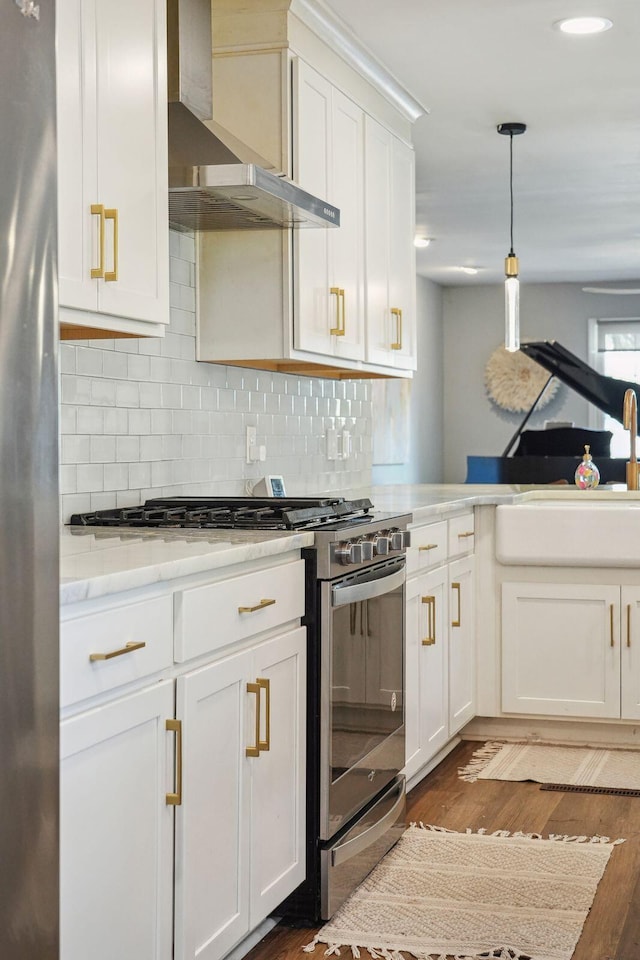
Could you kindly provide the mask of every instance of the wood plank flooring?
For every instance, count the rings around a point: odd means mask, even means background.
[[[495,781],[462,782],[457,776],[458,767],[465,765],[479,744],[464,741],[408,795],[408,821],[421,821],[461,831],[483,827],[489,832],[499,829],[514,831],[576,835],[606,835],[612,839],[625,838],[626,842],[616,847],[610,859],[572,960],[640,960],[640,798],[558,793],[540,790],[538,784]],[[250,960],[323,960],[323,951],[320,944],[312,954],[301,953],[301,948],[312,939],[317,928],[297,929],[279,925],[245,956]],[[350,960],[350,951],[344,950],[345,959]],[[368,960],[368,954],[364,951],[362,960]]]

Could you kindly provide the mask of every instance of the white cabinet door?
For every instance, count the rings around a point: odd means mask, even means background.
[[[414,237],[415,233],[415,164],[413,147],[393,136],[391,156],[391,210],[389,300],[392,322],[395,326],[395,341],[398,346],[390,351],[389,359],[397,368],[416,369],[416,271]]]
[[[183,724],[183,802],[176,813],[175,960],[219,960],[249,931],[249,905],[250,793],[247,777],[246,747],[252,746],[255,726],[248,714],[254,708],[253,699],[247,691],[247,683],[251,676],[252,654],[248,652],[229,657],[178,678],[176,711]]]
[[[475,716],[476,661],[475,638],[475,561],[473,556],[467,556],[449,564],[449,735],[452,736]]]
[[[263,689],[266,696],[261,698],[261,728],[268,746],[257,758],[250,758],[251,770],[251,868],[250,927],[255,927],[305,879],[306,693],[306,629],[300,628],[262,644],[256,648],[253,664],[254,681],[267,681]]]
[[[621,591],[622,611],[621,636],[621,713],[622,719],[631,720],[640,720],[640,591],[638,587],[623,586]]]
[[[294,150],[294,175],[297,182],[309,192],[326,199],[340,209],[341,223],[339,228],[297,230],[294,239],[294,341],[297,349],[360,360],[364,356],[363,309],[364,236],[363,227],[363,146],[364,112],[328,81],[302,61],[296,60],[294,64],[295,141]]]
[[[580,717],[620,717],[620,631],[619,616],[620,590],[619,586],[552,583],[504,583],[502,589],[502,709],[507,712]]]
[[[99,308],[101,312],[145,321],[168,322],[168,189],[165,3],[158,0],[96,0],[97,80],[97,124],[99,200],[108,210],[115,209],[118,220],[107,219],[105,226],[105,280],[99,284]]]
[[[300,628],[177,678],[177,715],[183,724],[183,804],[176,808],[175,960],[219,960],[304,880],[305,870],[306,629]]]
[[[122,0],[58,0],[57,9],[58,81],[59,259],[61,320],[109,330],[105,315],[120,318],[113,328],[144,333],[144,328],[123,326],[123,320],[168,323],[168,246],[165,4],[159,0],[141,0],[133,5]]]
[[[163,681],[150,688],[68,719],[61,724],[61,956],[66,960],[113,960],[117,957],[141,960],[172,960],[173,808],[166,804],[166,794],[173,789],[173,736],[165,730],[165,723],[174,713],[173,682]]]
[[[370,362],[407,369],[415,368],[415,250],[413,246],[415,190],[413,149],[367,115],[365,119],[365,214],[366,284],[366,358]]]
[[[405,689],[406,777],[410,778],[444,746],[449,738],[448,725],[448,658],[447,567],[443,566],[428,573],[420,575],[407,583],[407,595]]]

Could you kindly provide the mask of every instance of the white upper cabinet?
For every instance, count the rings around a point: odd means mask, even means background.
[[[309,193],[339,208],[341,226],[283,231],[200,233],[198,359],[269,369],[292,370],[325,376],[410,376],[415,366],[415,291],[413,150],[410,145],[411,124],[424,111],[377,62],[346,38],[338,57],[334,44],[339,21],[329,23],[332,14],[302,0],[295,0],[285,9],[271,10],[258,20],[241,1],[229,0],[213,10],[214,57],[213,61],[214,119],[264,160],[264,166],[291,178]],[[368,194],[366,188],[369,166],[367,130],[371,125],[387,136],[388,157],[383,158],[384,170],[379,171],[377,154],[370,159],[378,177]]]
[[[165,3],[160,0],[138,0],[134,5],[120,0],[57,0],[57,85],[60,319],[66,336],[75,335],[71,325],[122,334],[161,335],[169,316],[168,275],[168,221]]]

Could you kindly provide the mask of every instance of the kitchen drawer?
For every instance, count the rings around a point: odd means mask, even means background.
[[[474,552],[474,513],[470,512],[458,517],[448,520],[448,557],[451,559]]]
[[[158,672],[173,663],[173,603],[170,595],[127,604],[80,617],[61,621],[61,708]],[[135,650],[127,647],[135,644],[145,644]],[[97,655],[106,659],[90,659]]]
[[[447,559],[447,521],[443,521],[411,528],[411,545],[407,551],[407,577],[421,571],[444,563]]]
[[[176,595],[175,660],[181,662],[216,650],[293,620],[301,618],[304,612],[304,561],[299,560],[182,591]]]

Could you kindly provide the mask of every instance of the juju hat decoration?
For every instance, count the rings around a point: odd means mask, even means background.
[[[485,386],[490,400],[502,409],[516,413],[528,411],[536,399],[549,377],[549,373],[538,364],[520,351],[508,352],[504,346],[499,346],[490,356],[485,369]],[[538,403],[537,409],[546,406],[555,395],[558,388],[558,381],[554,378]]]

